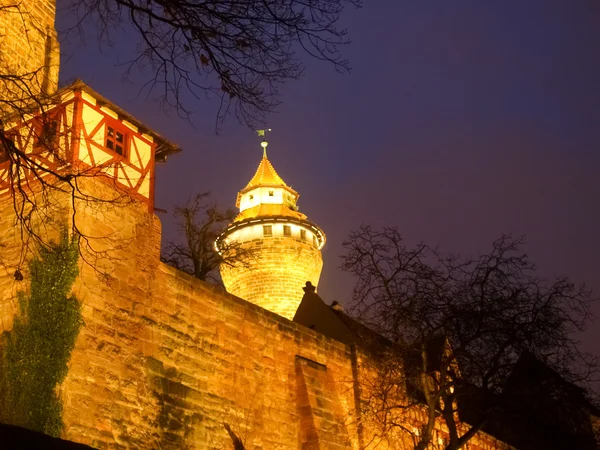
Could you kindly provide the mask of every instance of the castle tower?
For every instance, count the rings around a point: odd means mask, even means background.
[[[298,211],[297,202],[300,195],[285,183],[275,170],[266,153],[266,142],[262,142],[264,153],[254,177],[250,181],[245,188],[238,192],[236,205],[241,211],[234,221],[214,243],[219,251],[224,251],[228,243],[235,242],[252,251],[249,262],[234,267],[222,266],[220,272],[227,291],[289,319],[293,318],[303,296],[302,288],[308,280],[317,287],[323,263],[320,249],[325,245],[325,235],[319,227],[308,220],[306,216]]]
[[[0,81],[0,112],[6,112],[21,106],[20,102],[28,103],[33,99],[39,101],[40,96],[54,93],[58,86],[60,53],[55,24],[56,0],[21,0],[17,2],[6,0],[0,0],[0,72],[10,77],[3,77]]]

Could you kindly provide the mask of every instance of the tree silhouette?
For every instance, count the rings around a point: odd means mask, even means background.
[[[196,195],[184,204],[175,207],[174,214],[183,238],[180,242],[171,241],[167,245],[162,257],[163,261],[204,281],[208,281],[218,285],[222,285],[217,268],[222,265],[230,267],[240,266],[249,267],[254,257],[253,250],[244,247],[235,241],[224,242],[220,254],[215,247],[215,240],[235,217],[236,213],[233,209],[223,210],[219,209],[216,205],[209,202],[210,192],[204,192]]]
[[[222,101],[218,116],[222,120],[232,105],[239,120],[250,124],[278,105],[278,87],[287,80],[297,78],[303,71],[302,54],[331,63],[337,70],[348,70],[348,62],[339,55],[339,48],[349,42],[345,30],[338,28],[340,15],[347,4],[359,5],[359,0],[249,0],[245,1],[219,0],[208,2],[200,0],[73,0],[70,6],[79,20],[73,29],[82,34],[90,23],[94,24],[103,40],[117,27],[133,30],[139,39],[137,50],[129,65],[129,70],[148,69],[149,77],[144,87],[149,91],[158,90],[165,106],[176,108],[187,116],[186,94],[200,99],[208,94],[216,94]]]
[[[530,354],[569,382],[585,383],[591,380],[596,370],[596,361],[579,349],[576,333],[583,331],[590,320],[591,292],[584,286],[577,286],[565,277],[549,280],[541,278],[521,248],[524,241],[503,236],[494,242],[490,253],[476,258],[465,258],[443,253],[424,244],[411,248],[405,246],[397,229],[388,227],[380,231],[364,225],[345,241],[342,268],[356,277],[353,299],[353,313],[372,329],[389,339],[390,346],[380,349],[378,374],[364,391],[371,393],[365,409],[382,429],[382,435],[396,433],[409,435],[418,450],[434,445],[450,450],[459,449],[498,416],[517,406],[513,403],[496,401],[503,393],[507,380],[523,354]],[[421,409],[424,419],[420,424],[410,419],[409,411],[415,407]],[[459,419],[468,408],[477,410],[469,424]],[[446,425],[448,435],[438,439],[435,433],[439,423]]]

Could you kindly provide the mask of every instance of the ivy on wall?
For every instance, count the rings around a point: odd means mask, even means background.
[[[78,246],[76,240],[70,240],[65,232],[59,242],[40,249],[39,253],[29,264],[31,279],[29,293],[19,292],[20,314],[15,317],[13,329],[0,337],[0,422],[21,426],[55,436],[59,436],[62,428],[62,404],[56,389],[64,379],[68,371],[68,362],[82,323],[79,302],[70,292],[78,274]]]

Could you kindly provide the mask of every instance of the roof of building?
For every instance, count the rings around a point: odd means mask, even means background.
[[[64,87],[57,91],[56,96],[60,96],[69,91],[80,90],[85,92],[95,98],[99,105],[105,106],[117,113],[119,117],[129,122],[137,127],[140,131],[149,135],[154,139],[157,144],[155,154],[155,160],[160,161],[164,161],[168,155],[177,153],[183,151],[178,145],[170,141],[160,134],[156,132],[139,120],[94,90],[80,79],[76,79],[74,82]]]
[[[267,157],[266,152],[265,152],[254,175],[245,188],[240,191],[240,194],[260,186],[269,187],[282,187],[294,194],[298,197],[298,193],[288,186],[278,174],[272,164]]]
[[[267,157],[266,152],[265,152],[255,174],[248,184],[244,189],[245,190],[259,186],[265,186],[263,185],[288,187],[281,177],[276,172],[272,164]]]
[[[288,217],[300,220],[306,220],[306,215],[294,210],[283,204],[260,204],[253,207],[241,211],[233,221],[237,222],[251,218],[276,216],[279,217]]]
[[[565,380],[562,376],[532,355],[525,352],[518,361],[507,381],[502,394],[496,394],[467,383],[459,383],[458,407],[461,420],[471,424],[480,423],[483,412],[494,411],[484,423],[483,431],[517,448],[525,450],[560,450],[568,448],[576,448],[582,450],[596,450],[593,425],[600,416],[598,408],[590,402],[581,388]],[[346,344],[359,346],[375,355],[381,350],[389,349],[395,345],[386,338],[345,313],[337,303],[328,306],[316,293],[313,286],[307,283],[306,292],[298,308],[293,321]],[[417,401],[425,401],[416,372],[420,366],[420,352],[417,347],[406,349],[398,347],[407,375],[404,380],[408,394]],[[429,340],[426,345],[427,371],[438,371],[445,351],[450,350],[447,338],[440,336]]]

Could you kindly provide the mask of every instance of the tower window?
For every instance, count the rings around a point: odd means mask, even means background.
[[[283,229],[284,236],[291,236],[291,227],[289,225],[285,225],[284,224]]]
[[[269,196],[274,196],[274,191],[270,190],[269,192]]]
[[[318,246],[318,242],[316,236],[313,236],[313,245]]]
[[[127,157],[126,153],[127,135],[124,129],[117,127],[113,125],[108,125],[106,135],[106,148],[107,148],[122,156]]]
[[[255,199],[254,198],[254,197],[251,193],[249,196],[250,201],[251,200]]]
[[[272,236],[272,226],[270,225],[264,225],[263,228],[263,235],[266,236]]]
[[[306,240],[306,230],[301,229],[300,232],[301,239]]]

